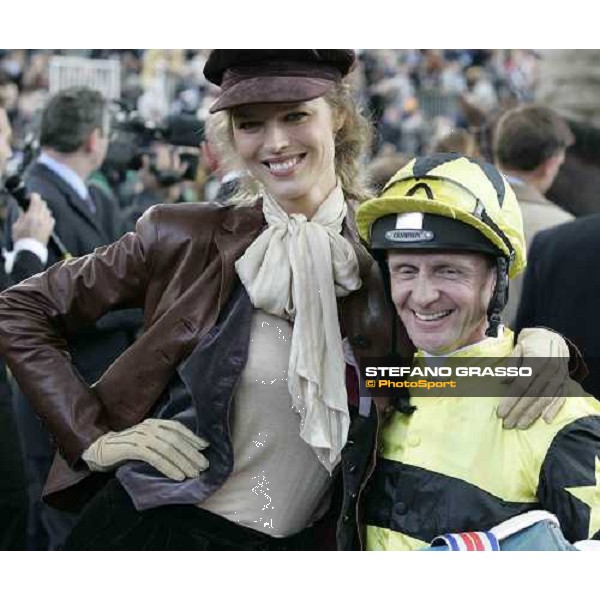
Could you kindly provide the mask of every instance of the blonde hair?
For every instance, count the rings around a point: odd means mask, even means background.
[[[372,197],[372,190],[368,187],[366,170],[363,166],[364,155],[370,150],[372,138],[372,125],[355,101],[350,87],[342,82],[323,96],[332,109],[336,118],[343,119],[341,127],[335,134],[335,170],[346,199],[361,202]],[[262,184],[247,173],[235,148],[233,137],[232,116],[231,111],[225,110],[209,116],[206,122],[205,134],[208,142],[218,155],[224,170],[234,170],[243,171],[239,190],[230,201],[240,206],[253,203],[262,192]]]

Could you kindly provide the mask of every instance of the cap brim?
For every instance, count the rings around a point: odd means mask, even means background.
[[[336,82],[324,79],[304,77],[286,77],[260,76],[253,78],[245,79],[234,84],[220,95],[218,99],[210,108],[210,113],[245,105],[263,103],[300,102],[311,100],[322,96],[334,86]]]

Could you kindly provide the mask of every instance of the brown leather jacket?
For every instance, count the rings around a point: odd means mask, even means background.
[[[55,265],[46,272],[10,289],[0,296],[0,352],[55,440],[58,450],[45,490],[46,499],[58,506],[70,504],[66,497],[91,475],[80,456],[93,441],[108,430],[120,430],[138,423],[147,417],[180,363],[214,325],[237,280],[234,263],[265,226],[262,210],[259,203],[252,207],[241,208],[194,205],[155,206],[141,218],[134,233],[127,234],[114,244],[97,250],[94,254]],[[118,358],[92,387],[87,386],[73,368],[64,336],[114,308],[142,307],[144,311],[144,334]],[[360,243],[353,228],[346,226],[343,233],[354,245],[358,256],[363,287],[339,302],[340,323],[357,356],[382,356],[388,352],[391,326],[378,267]],[[374,461],[375,448],[369,445],[369,453]],[[372,463],[361,479],[372,471]]]

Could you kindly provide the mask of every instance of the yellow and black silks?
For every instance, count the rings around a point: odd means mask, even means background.
[[[539,420],[529,430],[505,430],[496,414],[499,398],[420,398],[414,395],[410,402],[417,408],[412,415],[395,413],[383,430],[378,463],[366,505],[367,550],[412,550],[426,546],[435,536],[451,532],[486,530],[509,518],[533,509],[543,508],[557,515],[566,538],[572,542],[589,538],[600,539],[600,403],[592,397],[570,397],[552,424]],[[488,339],[451,355],[459,357],[507,356],[513,348],[513,333],[504,328],[501,337]],[[418,353],[416,361],[424,360]]]

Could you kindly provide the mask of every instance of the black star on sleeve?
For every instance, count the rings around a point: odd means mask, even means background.
[[[574,421],[558,432],[549,449],[541,469],[537,494],[543,508],[553,513],[558,517],[565,537],[572,542],[587,539],[600,539],[600,416],[587,416]]]

